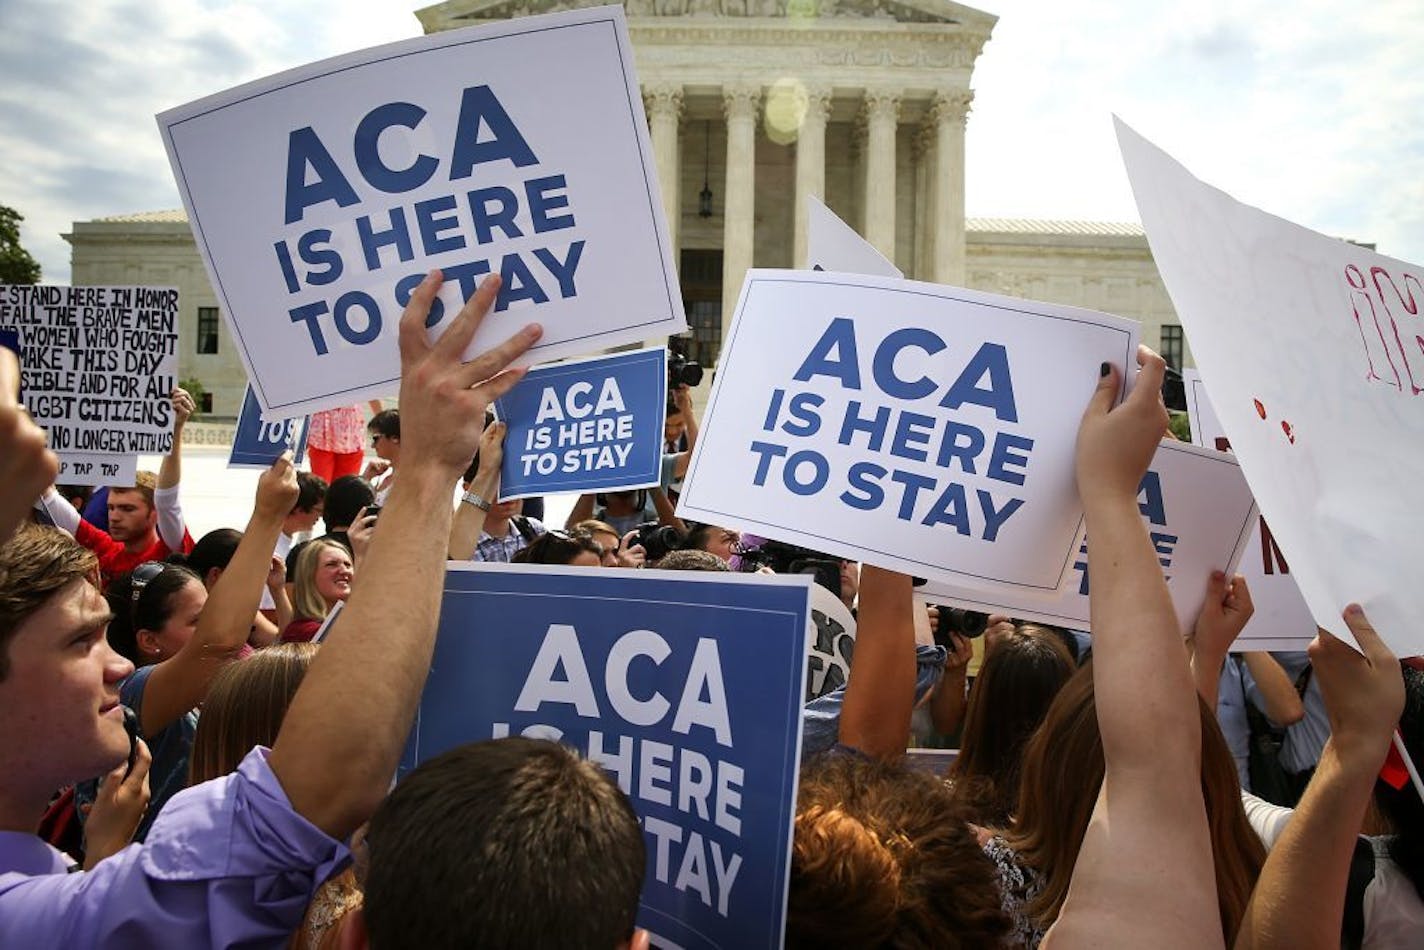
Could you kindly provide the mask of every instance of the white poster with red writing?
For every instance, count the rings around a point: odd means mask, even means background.
[[[1194,178],[1184,167],[1119,121],[1118,139],[1153,255],[1213,399],[1221,424],[1315,621],[1338,636],[1350,637],[1340,611],[1357,601],[1386,641],[1401,656],[1424,653],[1424,585],[1419,584],[1417,547],[1424,534],[1424,508],[1417,501],[1424,466],[1424,318],[1418,307],[1424,296],[1424,269],[1315,232],[1248,206]]]
[[[1263,650],[1273,652],[1304,650],[1315,635],[1315,622],[1275,538],[1263,517],[1258,517],[1236,571],[1246,579],[1256,612],[1233,646],[1236,651]],[[1186,369],[1183,373],[1193,444],[1230,452],[1230,444],[1213,409],[1198,371]]]

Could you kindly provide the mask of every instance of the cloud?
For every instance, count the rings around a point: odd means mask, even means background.
[[[1201,177],[1243,201],[1320,231],[1376,242],[1384,253],[1423,263],[1424,132],[1413,119],[1424,112],[1424,76],[1417,67],[1417,50],[1424,45],[1424,21],[1408,1],[1386,0],[1342,22],[1339,5],[1312,0],[1292,3],[1288,14],[1265,0],[1211,0],[1193,5],[1159,2],[1126,4],[1097,0],[1065,4],[1034,0],[1010,0],[995,11],[1001,19],[975,71],[976,99],[967,141],[967,204],[970,215],[1137,219],[1107,116],[1115,111]]]
[[[1268,0],[1203,0],[1191,6],[1165,0],[1077,0],[982,0],[1001,19],[975,70],[976,99],[967,137],[967,204],[970,215],[1135,220],[1136,214],[1108,119],[1116,111],[1201,177],[1249,203],[1322,231],[1377,242],[1383,252],[1424,263],[1424,93],[1424,72],[1416,67],[1424,31],[1414,0],[1380,0],[1355,13],[1323,0],[1297,0],[1287,13]],[[70,247],[58,237],[76,221],[180,205],[153,116],[170,107],[303,63],[420,33],[411,4],[381,0],[310,0],[301,4],[197,0],[0,0],[0,200],[25,214],[24,239],[53,282],[68,280]]]
[[[171,107],[306,62],[420,33],[412,9],[385,2],[325,2],[297,5],[185,0],[9,0],[3,4],[5,28],[0,37],[0,199],[25,215],[22,240],[41,262],[47,282],[68,282],[69,246],[60,237],[77,220],[181,206],[153,116]]]

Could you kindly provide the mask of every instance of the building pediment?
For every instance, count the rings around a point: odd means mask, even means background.
[[[630,18],[774,19],[809,20],[880,20],[888,22],[937,24],[959,26],[987,34],[997,20],[994,15],[948,0],[624,0],[625,11]],[[415,12],[427,34],[486,21],[603,5],[607,0],[448,0]]]

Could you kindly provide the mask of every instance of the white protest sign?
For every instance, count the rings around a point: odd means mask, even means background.
[[[1298,651],[1306,648],[1315,635],[1315,623],[1274,537],[1263,517],[1258,517],[1237,570],[1246,580],[1254,603],[1254,614],[1234,645],[1234,650]],[[1193,443],[1228,452],[1230,446],[1209,399],[1199,373],[1189,369],[1183,372]]]
[[[133,455],[124,456],[94,453],[58,453],[59,473],[55,480],[56,485],[117,486],[130,486],[136,483],[138,457]]]
[[[819,584],[811,586],[811,611],[808,626],[808,656],[806,702],[810,701],[845,685],[848,680],[857,630],[857,620],[849,608],[833,593]]]
[[[1119,122],[1119,141],[1151,250],[1186,332],[1220,421],[1316,622],[1341,637],[1350,636],[1340,613],[1349,602],[1360,602],[1377,630],[1400,656],[1424,653],[1424,587],[1418,583],[1418,540],[1424,536],[1424,508],[1417,504],[1418,474],[1424,467],[1424,363],[1423,269],[1319,234],[1250,207],[1199,181],[1173,159]]]
[[[903,274],[893,263],[867,242],[814,195],[808,195],[806,204],[808,217],[806,269],[820,271],[841,271],[902,279]]]
[[[158,119],[203,261],[266,415],[288,417],[393,392],[398,378],[397,324],[404,305],[427,272],[438,266],[447,280],[426,324],[440,333],[487,273],[502,276],[499,298],[464,355],[469,359],[535,320],[545,333],[524,361],[541,363],[686,329],[631,47],[620,5],[501,22],[404,41],[304,66],[165,112]]]
[[[1072,563],[1081,514],[1072,471],[1078,422],[1105,360],[1126,368],[1136,359],[1137,322],[1072,308],[923,283],[835,273],[754,270],[747,277],[724,348],[677,512],[686,518],[729,526],[897,571],[946,579],[979,577],[1052,591]]]
[[[1139,489],[1138,504],[1164,573],[1181,630],[1188,634],[1195,624],[1212,570],[1233,571],[1247,546],[1247,540],[1257,519],[1252,495],[1234,459],[1225,454],[1170,440],[1162,442]],[[917,590],[924,599],[1082,630],[1090,630],[1089,598],[1091,537],[1079,546],[1072,568],[1059,590],[1048,594],[992,584],[945,584],[932,581]]]
[[[18,333],[23,401],[32,418],[47,431],[50,448],[61,454],[133,457],[137,454],[166,454],[171,447],[173,420],[171,397],[176,367],[178,290],[167,288],[131,287],[72,287],[45,285],[0,285],[0,326]],[[107,458],[108,464],[128,464],[117,458]],[[93,460],[75,459],[81,465]]]

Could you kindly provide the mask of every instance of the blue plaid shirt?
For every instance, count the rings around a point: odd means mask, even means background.
[[[510,562],[516,552],[527,546],[528,542],[511,518],[506,535],[500,539],[482,531],[473,559],[478,562]],[[526,518],[528,528],[536,538],[546,532],[544,525],[536,519]]]

